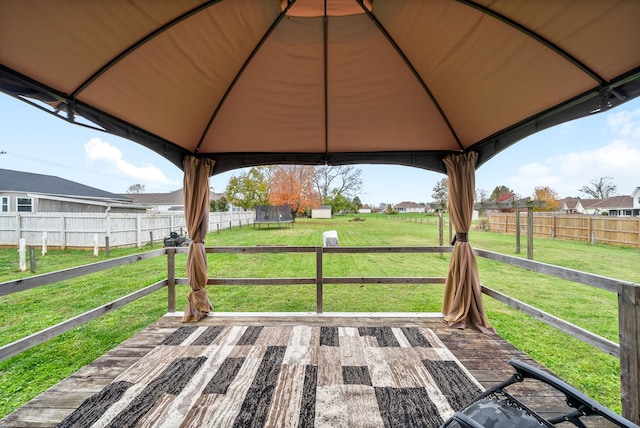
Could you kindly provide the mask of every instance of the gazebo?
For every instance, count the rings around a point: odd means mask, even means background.
[[[22,0],[2,2],[0,18],[0,90],[73,123],[88,126],[131,139],[166,157],[184,170],[185,209],[191,243],[187,263],[191,292],[183,321],[197,321],[213,309],[206,291],[205,238],[211,175],[242,167],[272,164],[399,164],[445,173],[449,176],[449,209],[456,232],[443,305],[446,320],[454,327],[473,326],[488,332],[492,328],[484,313],[475,259],[467,234],[471,222],[476,169],[496,154],[530,134],[567,121],[609,109],[640,95],[640,2],[633,0],[572,1],[408,0],[187,0],[179,2],[132,1],[87,2]]]

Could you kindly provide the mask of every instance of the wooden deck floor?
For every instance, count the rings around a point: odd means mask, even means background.
[[[354,326],[427,327],[433,330],[439,338],[478,381],[486,388],[508,378],[514,372],[507,360],[514,358],[538,367],[545,369],[497,335],[487,335],[471,329],[463,330],[449,329],[440,317],[433,314],[413,314],[409,316],[397,314],[216,314],[202,320],[198,325],[291,325]],[[158,345],[177,328],[185,325],[180,322],[180,314],[168,314],[158,321],[50,389],[0,421],[1,427],[53,427],[75,410],[85,399],[100,391],[109,384],[120,374]],[[510,389],[528,405],[537,410],[545,418],[566,409],[562,396],[554,390],[538,382],[530,384],[526,382]]]

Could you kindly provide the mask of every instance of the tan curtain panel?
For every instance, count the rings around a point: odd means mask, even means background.
[[[457,328],[474,327],[485,332],[496,332],[491,326],[485,314],[477,265],[472,247],[468,241],[468,233],[471,223],[473,211],[475,191],[475,170],[477,159],[477,152],[469,152],[462,154],[454,154],[447,156],[444,160],[448,176],[448,207],[450,219],[456,231],[446,284],[442,311],[449,326]]]
[[[183,189],[187,230],[192,241],[189,246],[187,260],[187,274],[192,291],[187,295],[188,302],[181,322],[197,322],[209,312],[213,311],[213,307],[210,301],[205,287],[207,283],[207,263],[204,242],[208,229],[210,192],[208,179],[212,175],[215,162],[211,159],[199,158],[188,156],[183,160],[184,178],[184,184]]]

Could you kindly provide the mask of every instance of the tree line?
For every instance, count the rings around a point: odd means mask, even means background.
[[[618,186],[614,184],[611,177],[601,177],[590,181],[588,185],[582,186],[578,191],[588,197],[595,199],[605,199],[616,195]],[[508,187],[503,185],[499,185],[489,194],[485,189],[476,189],[475,196],[475,202],[490,201],[498,202],[498,203],[521,198],[521,196],[516,194],[513,190]],[[560,207],[559,195],[555,190],[547,186],[539,186],[534,189],[532,200],[546,201],[546,206],[542,207],[536,207],[535,210],[540,211],[557,211]],[[435,203],[442,204],[446,204],[448,197],[448,178],[444,178],[434,185],[432,196]]]
[[[230,203],[247,210],[259,205],[290,205],[293,217],[321,205],[329,205],[334,213],[351,210],[357,213],[363,204],[357,194],[362,188],[362,170],[352,166],[338,166],[278,165],[253,167],[247,171],[230,179],[225,192],[227,196],[210,202],[211,211],[228,211]],[[589,184],[582,187],[577,191],[593,199],[604,199],[616,195],[617,187],[610,176],[590,180]],[[489,201],[500,202],[522,198],[506,185],[499,185],[490,193],[483,189],[476,189],[475,202]],[[560,205],[558,193],[547,185],[534,188],[532,199],[546,202],[546,206],[535,208],[541,211],[556,211]],[[440,205],[448,203],[448,177],[436,182],[431,195],[433,203]],[[137,183],[129,186],[127,193],[144,193],[145,185]]]
[[[225,192],[229,201],[235,205],[247,210],[260,205],[283,205],[288,204],[294,217],[321,205],[330,205],[333,213],[351,209],[357,211],[363,206],[357,194],[362,188],[362,171],[352,166],[340,166],[278,165],[252,167],[247,171],[235,176],[230,179]]]

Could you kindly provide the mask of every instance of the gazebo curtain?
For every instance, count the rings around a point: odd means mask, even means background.
[[[452,253],[445,288],[442,311],[449,326],[457,328],[474,327],[485,332],[494,332],[485,314],[477,265],[473,250],[468,240],[468,232],[471,224],[475,195],[475,169],[477,161],[477,152],[468,152],[461,154],[454,154],[447,156],[444,160],[448,176],[448,207],[450,219],[455,229],[456,233],[453,243],[454,247]]]
[[[204,240],[208,230],[210,192],[208,179],[213,173],[215,162],[211,159],[188,156],[183,159],[184,181],[183,187],[186,223],[191,242],[189,246],[187,260],[187,274],[192,291],[187,295],[188,302],[181,322],[198,321],[209,312],[213,311],[213,307],[210,301],[205,287],[207,283],[207,264]]]

